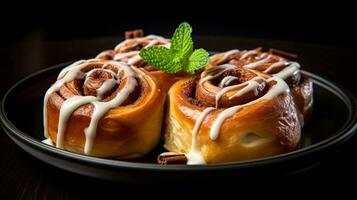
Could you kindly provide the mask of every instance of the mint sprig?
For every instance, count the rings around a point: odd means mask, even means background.
[[[181,71],[185,71],[189,73],[192,73],[208,64],[209,60],[209,56],[208,52],[203,49],[197,49],[193,51],[193,43],[191,35],[192,31],[191,26],[187,23],[183,21],[175,31],[172,38],[170,48],[163,47],[159,46],[152,46],[141,50],[139,55],[149,64],[154,68],[158,70],[161,70],[167,73],[176,73]]]

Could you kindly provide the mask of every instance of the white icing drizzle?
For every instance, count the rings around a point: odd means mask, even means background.
[[[223,57],[222,60],[224,60],[228,58],[230,56],[240,52],[238,49],[235,49],[225,52]]]
[[[195,124],[192,134],[192,140],[191,147],[190,151],[186,154],[187,160],[187,164],[191,165],[198,164],[204,164],[206,163],[197,145],[197,135],[199,131],[201,125],[207,115],[212,111],[216,109],[217,108],[212,107],[208,107],[202,112],[201,112],[196,121]],[[229,64],[225,64],[223,65],[215,66],[207,70],[202,73],[203,78],[200,80],[199,84],[203,84],[206,81],[213,79],[217,77],[226,71],[230,69],[236,68],[234,67],[236,66]],[[203,77],[206,76],[208,77]]]
[[[261,85],[256,81],[261,80],[265,80],[263,77],[257,76],[247,82],[232,86],[227,87],[222,90],[216,96],[216,107],[209,107],[204,110],[199,116],[196,121],[194,128],[192,132],[192,140],[191,147],[190,151],[186,155],[188,160],[187,164],[205,164],[206,162],[203,157],[197,144],[197,135],[200,129],[202,123],[208,114],[212,111],[217,109],[218,104],[217,104],[220,97],[227,92],[243,85],[247,85],[230,98],[237,96],[242,95],[247,92],[256,89]],[[272,77],[267,80],[267,82],[274,81],[276,82],[270,89],[267,93],[258,99],[242,105],[239,105],[228,108],[221,112],[216,119],[213,124],[210,131],[210,138],[215,141],[219,135],[220,129],[224,121],[236,113],[241,109],[245,107],[256,103],[264,99],[271,99],[276,96],[285,92],[289,92],[289,88],[287,84],[281,78],[277,77]],[[216,72],[217,73],[209,76],[210,77],[217,77],[217,75],[228,69],[226,68],[230,66],[221,67],[217,66],[222,71],[212,70],[211,69],[211,73]],[[205,75],[210,74],[209,72]]]
[[[261,53],[261,54],[256,56],[256,59],[261,59],[268,55],[268,53],[264,52],[265,53]]]
[[[153,40],[149,42],[144,48],[149,48],[147,47],[153,46],[159,43],[159,41],[157,40]]]
[[[138,51],[132,51],[128,52],[115,54],[114,59],[115,60],[120,60],[127,57],[131,57],[136,55],[140,52]]]
[[[122,47],[126,45],[129,40],[138,40],[138,42],[146,41],[147,40],[156,40],[156,43],[166,43],[170,42],[170,40],[165,38],[161,36],[153,35],[147,35],[149,36],[139,38],[135,38],[127,40],[125,40],[117,45],[115,48],[115,52],[116,51]],[[148,43],[150,44],[151,41]]]
[[[53,141],[49,138],[42,140],[42,143],[44,143],[51,146],[54,146]]]
[[[263,78],[259,76],[257,76],[248,81],[244,83],[223,88],[220,92],[217,93],[215,98],[216,100],[216,108],[218,107],[218,103],[221,97],[228,92],[244,85],[247,85],[231,97],[229,98],[231,99],[235,97],[243,95],[245,93],[255,89],[255,90],[261,85],[255,81],[260,80],[264,79]],[[202,73],[203,78],[200,80],[199,84],[203,84],[204,82],[215,78],[219,76],[226,71],[230,69],[235,68],[235,66],[230,64],[225,64],[223,65],[215,66]],[[237,78],[232,76],[231,76],[224,77],[228,79],[224,80],[223,78],[220,84],[225,83],[229,80],[231,81],[235,79],[232,78],[238,79]]]
[[[212,107],[208,107],[202,112],[200,114],[195,123],[195,125],[192,134],[192,138],[191,147],[190,151],[186,154],[187,160],[187,164],[191,165],[196,164],[204,164],[206,163],[201,153],[197,143],[197,136],[200,129],[202,123],[208,114],[216,108]]]
[[[269,56],[265,58],[258,61],[247,64],[242,67],[253,69],[254,69],[267,62],[268,62],[271,57],[271,55],[269,55]]]
[[[44,131],[44,135],[47,139],[48,137],[47,117],[47,104],[49,97],[53,92],[57,92],[64,83],[69,82],[73,80],[79,76],[81,77],[85,74],[80,70],[85,66],[85,61],[81,60],[81,61],[76,62],[63,69],[60,73],[58,77],[58,79],[47,91],[44,98],[43,113]]]
[[[241,105],[234,106],[226,109],[220,113],[215,121],[212,126],[210,132],[210,137],[213,141],[214,140],[218,138],[220,129],[224,121],[224,120],[238,112],[241,109],[246,106],[254,104],[264,99],[271,99],[276,96],[285,92],[289,92],[289,88],[287,84],[281,78],[277,77],[272,77],[267,80],[268,81],[276,81],[276,84],[272,86],[268,92],[263,96],[262,97],[248,103]]]
[[[264,80],[264,78],[260,76],[257,76],[244,83],[248,84],[243,88],[230,97],[228,98],[230,99],[241,96],[248,92],[252,90],[254,90],[254,93],[257,97],[258,93],[258,88],[261,87],[261,83],[257,82],[259,80]]]
[[[94,139],[96,135],[96,131],[98,123],[98,122],[103,116],[106,113],[111,109],[116,107],[122,104],[134,90],[137,85],[137,82],[135,78],[135,73],[128,67],[123,65],[122,67],[126,72],[126,76],[128,83],[127,87],[123,87],[117,94],[115,98],[108,102],[100,102],[96,101],[91,103],[94,105],[94,111],[92,115],[89,127],[85,129],[86,142],[85,145],[84,153],[86,154],[90,154],[93,144]]]
[[[133,51],[129,52],[116,54],[114,57],[114,60],[120,60],[124,58],[129,58],[127,62],[128,64],[133,65],[141,61],[142,61],[142,59],[140,55],[139,56],[140,51]],[[143,48],[147,48],[149,47],[157,44],[159,42],[157,41],[153,41]],[[163,46],[168,48],[170,47],[170,43],[163,45],[157,45],[159,46]]]
[[[97,59],[90,60],[77,62],[63,69],[59,75],[59,79],[50,87],[46,93],[44,100],[44,127],[45,131],[44,134],[47,139],[48,137],[47,114],[47,102],[50,95],[54,92],[58,91],[64,83],[69,82],[79,77],[87,76],[97,70],[104,70],[114,74],[114,79],[109,79],[105,81],[99,89],[97,89],[97,96],[74,96],[69,98],[64,101],[60,109],[56,146],[63,149],[64,133],[66,128],[66,124],[70,116],[76,109],[85,104],[91,103],[94,105],[94,109],[89,126],[84,130],[86,138],[84,152],[86,154],[90,154],[96,134],[97,125],[99,120],[111,109],[121,105],[134,90],[137,85],[136,74],[127,64],[113,61],[108,61],[106,62],[121,67],[120,70],[125,70],[125,76],[123,79],[127,78],[127,85],[121,89],[111,101],[107,102],[100,102],[103,94],[115,84],[120,81],[118,77],[119,70],[117,74],[110,70],[106,69],[96,68],[86,74],[80,71],[93,61],[100,61]],[[101,66],[105,67],[106,65]]]
[[[268,73],[272,70],[279,67],[285,66],[289,64],[287,61],[280,61],[275,63],[274,63],[265,70],[262,72],[267,73]]]
[[[91,76],[92,74],[93,73],[97,71],[105,71],[113,75],[114,78],[115,76],[115,79],[118,79],[118,75],[113,71],[108,69],[104,69],[104,67],[108,66],[107,65],[103,65],[103,67],[101,68],[95,68],[90,71],[84,74],[87,76]]]
[[[256,103],[264,99],[271,99],[281,94],[289,91],[289,87],[283,79],[284,79],[299,72],[300,65],[295,62],[289,62],[281,59],[271,64],[263,73],[268,73],[272,70],[278,67],[286,66],[285,68],[268,79],[260,76],[257,76],[247,82],[236,85],[225,87],[227,85],[232,81],[238,79],[233,76],[228,76],[222,79],[218,86],[224,89],[217,93],[215,99],[216,103],[216,107],[208,107],[201,113],[196,121],[192,134],[192,142],[190,151],[185,155],[188,159],[188,164],[206,164],[197,145],[197,135],[201,125],[207,115],[212,111],[217,109],[220,98],[225,94],[230,91],[245,85],[244,87],[233,95],[228,98],[230,99],[242,95],[254,89],[256,96],[258,92],[257,89],[262,85],[257,80],[266,80],[266,82],[274,81],[276,82],[269,90],[266,94],[259,98],[245,104],[230,107],[222,111],[217,117],[210,129],[210,136],[211,140],[215,140],[218,138],[221,127],[225,120],[233,115],[245,107]],[[199,84],[202,84],[206,81],[216,78],[226,71],[235,67],[229,64],[215,66],[203,72]],[[264,57],[268,54],[262,54],[259,58],[264,58],[262,59],[257,61],[243,66],[243,67],[253,69],[269,61],[272,55],[268,55],[265,59]],[[249,56],[257,54],[257,50],[252,50],[244,53],[240,59],[244,59]],[[231,50],[233,51],[226,52],[222,60],[227,58],[230,55],[237,52],[236,50]]]
[[[66,127],[67,122],[69,118],[76,109],[80,106],[91,102],[97,100],[97,98],[93,96],[73,96],[64,101],[60,109],[58,124],[57,136],[56,147],[61,148],[63,148],[64,134]]]
[[[103,95],[116,84],[119,84],[120,82],[120,78],[119,80],[118,73],[117,75],[114,71],[107,69],[102,69],[107,66],[105,65],[103,65],[102,68],[97,68],[93,69],[87,73],[86,72],[86,76],[89,76],[96,71],[105,71],[113,75],[114,79],[109,79],[105,80],[101,86],[101,87],[96,90],[97,92],[97,96],[99,99],[103,99]],[[85,85],[86,83],[87,79],[84,83]]]
[[[210,133],[210,139],[215,140],[218,138],[221,127],[225,120],[233,115],[243,108],[256,103],[264,99],[271,99],[285,92],[289,92],[289,88],[285,81],[283,80],[292,75],[299,72],[300,65],[295,62],[289,62],[280,59],[276,62],[271,64],[267,69],[262,72],[269,73],[272,69],[288,65],[286,68],[275,74],[270,78],[266,80],[267,82],[274,81],[276,82],[265,95],[255,100],[245,104],[231,107],[224,110],[218,115],[211,128]],[[197,135],[201,125],[206,116],[212,111],[217,109],[219,100],[223,95],[230,91],[245,85],[243,88],[229,98],[230,99],[244,94],[252,90],[255,90],[257,95],[257,90],[261,85],[257,80],[265,80],[265,78],[258,76],[244,83],[227,87],[224,87],[237,78],[233,76],[227,76],[221,80],[218,87],[224,88],[216,94],[216,107],[208,107],[202,112],[196,121],[192,134],[192,142],[190,151],[185,155],[188,159],[188,164],[204,164],[206,163],[202,156],[200,151],[197,146]],[[229,64],[226,64],[213,67],[203,72],[199,84],[202,84],[206,81],[216,78],[226,71],[235,67]],[[272,55],[268,55],[267,57],[255,62],[242,66],[244,67],[254,69],[263,64],[269,61]],[[247,52],[240,57],[243,59],[251,55],[257,54],[257,50],[253,50]],[[223,59],[227,58],[231,54],[238,52],[233,50],[226,53]]]
[[[154,35],[148,35],[148,36],[141,38],[134,38],[139,41],[137,42],[142,42],[146,40],[150,40],[148,44],[147,44],[142,48],[147,48],[151,46],[157,45],[158,46],[163,46],[169,48],[170,46],[170,40],[167,39],[160,36]],[[133,65],[141,61],[142,61],[142,59],[139,54],[141,52],[139,51],[128,51],[130,52],[120,53],[119,53],[114,56],[114,60],[120,60],[124,58],[129,58],[127,62],[128,64]],[[115,50],[117,50],[126,45],[128,40],[125,40],[117,45],[115,48]],[[162,45],[158,45],[159,43],[163,43]]]
[[[237,80],[239,78],[232,76],[227,76],[223,78],[219,84],[219,87],[223,88],[225,86],[230,84],[233,80]]]
[[[296,75],[294,74],[299,73],[299,71],[300,65],[296,62],[291,62],[289,66],[285,67],[284,69],[277,73],[272,76],[283,78],[281,79],[285,79],[291,76],[292,75]]]
[[[216,94],[215,99],[215,103],[217,109],[219,101],[223,95],[230,91],[238,88],[242,86],[242,85],[246,85],[248,83],[242,83],[240,84],[231,86],[223,88],[223,89]]]
[[[187,163],[185,164],[192,165],[206,164],[206,162],[201,153],[200,150],[196,151],[193,151],[191,150],[185,155],[187,159]]]
[[[225,71],[236,68],[236,66],[231,64],[222,64],[224,65],[215,66],[201,73],[203,78],[198,83],[202,85],[205,82],[215,78],[219,76],[225,72]],[[219,71],[218,72],[218,73],[215,72]]]
[[[103,95],[110,89],[113,88],[114,85],[120,82],[119,80],[112,79],[108,79],[104,81],[104,82],[101,86],[101,87],[96,90],[97,94],[97,96],[99,99],[103,99]]]
[[[128,60],[128,64],[132,64],[130,65],[135,64],[142,60],[141,56],[138,54],[133,57],[129,59]]]
[[[251,51],[246,51],[240,58],[240,60],[242,60],[252,55],[256,55],[258,53],[257,50],[249,50]]]
[[[284,69],[277,73],[273,75],[281,78],[284,79],[299,72],[300,65],[296,62],[290,62],[280,59],[279,60],[271,64],[268,68],[263,71],[263,73],[268,73],[272,70],[278,67],[287,66]],[[267,62],[268,62],[272,55],[268,55],[266,58],[244,65],[243,67],[247,68],[254,69]],[[243,59],[245,58],[249,55],[253,54],[254,51],[256,52],[256,50],[251,50],[252,51],[248,51],[239,59]],[[260,57],[263,57],[268,54],[265,53],[262,53]]]

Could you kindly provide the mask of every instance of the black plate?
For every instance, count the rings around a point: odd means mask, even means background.
[[[55,80],[60,70],[70,63],[64,63],[38,72],[25,78],[13,86],[5,95],[2,101],[0,116],[3,128],[12,140],[27,152],[41,160],[54,166],[76,173],[99,178],[129,182],[151,182],[195,180],[201,181],[214,178],[215,180],[227,177],[263,174],[290,174],[299,172],[317,165],[335,151],[337,147],[351,137],[357,131],[357,116],[356,101],[353,96],[338,86],[316,75],[303,71],[303,73],[311,77],[314,82],[314,96],[315,104],[312,118],[303,129],[303,137],[302,148],[293,152],[260,159],[219,164],[191,166],[181,165],[172,165],[162,166],[155,163],[155,157],[162,149],[158,148],[142,160],[132,161],[122,161],[98,158],[73,153],[52,147],[41,143],[43,139],[42,113],[43,97],[47,89]]]

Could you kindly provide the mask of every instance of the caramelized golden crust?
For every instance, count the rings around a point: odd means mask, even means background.
[[[302,75],[301,79],[298,85],[295,86],[291,88],[291,92],[295,103],[300,113],[303,114],[304,120],[304,121],[308,121],[311,116],[312,112],[313,104],[313,84],[311,79],[305,75]]]
[[[271,99],[264,99],[245,107],[224,121],[221,127],[218,138],[215,140],[210,139],[210,131],[219,114],[224,111],[225,108],[218,109],[210,112],[204,120],[198,133],[197,142],[202,156],[207,163],[216,163],[233,161],[251,159],[274,155],[286,152],[291,151],[297,148],[301,137],[301,130],[297,114],[296,108],[290,93],[283,93]],[[173,152],[187,154],[191,148],[193,131],[196,121],[205,108],[204,103],[196,103],[189,97],[190,93],[189,90],[198,82],[193,78],[188,78],[174,83],[169,92],[168,107],[168,113],[166,117],[165,144],[165,148]]]
[[[268,57],[267,61],[257,66],[255,69],[269,75],[272,75],[281,72],[287,66],[283,66],[267,69],[275,63],[280,61],[284,61],[288,62],[290,61],[282,56],[294,58],[298,57],[296,55],[284,52],[279,50],[273,49],[266,53],[262,52],[262,48],[256,48],[255,50],[251,50],[250,52],[254,51],[257,52],[248,55],[246,51],[235,51],[219,53],[211,56],[210,62],[206,69],[208,69],[216,65],[227,63],[233,64],[238,67],[243,67],[250,63],[255,62]],[[311,79],[304,75],[302,75],[299,71],[285,78],[284,79],[290,87],[294,101],[297,107],[299,112],[302,114],[304,121],[307,121],[310,116],[312,112],[313,100],[313,88]]]
[[[160,139],[164,100],[165,96],[154,78],[144,70],[133,68],[137,76],[139,84],[129,99],[120,106],[109,110],[99,121],[94,142],[93,148],[90,155],[104,157],[128,159],[141,157],[151,151],[158,143]],[[92,104],[87,104],[80,107],[76,110],[72,114],[67,122],[64,134],[64,149],[73,152],[84,154],[83,150],[86,138],[84,131],[89,125],[94,108]],[[47,104],[47,114],[49,136],[56,144],[59,115],[60,109],[65,99],[75,95],[82,95],[82,90],[73,82],[63,86],[58,93],[52,93]],[[94,90],[102,80],[100,78],[95,81],[93,79],[91,83],[87,83],[82,86],[89,95]],[[109,101],[115,93],[114,91],[113,93],[102,101]],[[115,91],[120,90],[120,87],[126,83],[122,82]],[[107,74],[99,77],[108,78]]]

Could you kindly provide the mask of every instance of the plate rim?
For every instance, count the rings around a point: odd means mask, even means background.
[[[354,95],[346,89],[338,84],[323,77],[307,71],[301,70],[303,74],[309,75],[314,83],[333,93],[343,101],[349,110],[353,110],[349,114],[348,118],[345,123],[336,133],[336,134],[310,146],[290,152],[272,156],[249,160],[238,161],[205,165],[179,165],[175,164],[171,165],[162,165],[151,163],[145,163],[108,159],[89,156],[75,153],[49,146],[34,138],[14,126],[7,117],[5,111],[5,103],[8,97],[14,89],[29,79],[33,78],[40,74],[48,72],[59,68],[64,67],[73,62],[74,61],[69,61],[46,68],[35,72],[21,79],[8,89],[1,101],[0,114],[0,118],[1,124],[5,132],[13,139],[11,136],[14,136],[23,142],[25,142],[32,147],[44,152],[67,159],[83,162],[88,164],[97,165],[119,169],[139,170],[178,171],[197,171],[235,169],[239,169],[248,168],[252,166],[262,166],[269,164],[285,161],[297,158],[313,152],[318,151],[333,145],[338,144],[350,138],[356,133],[357,127],[357,101]]]

